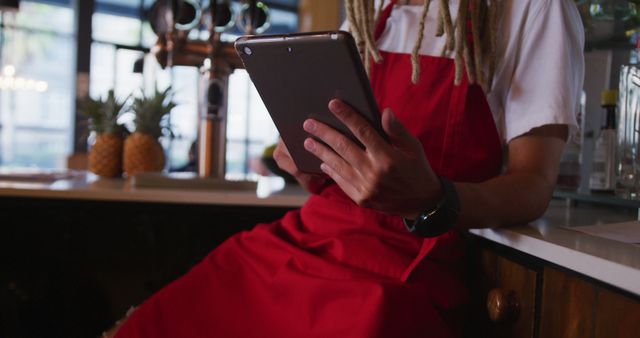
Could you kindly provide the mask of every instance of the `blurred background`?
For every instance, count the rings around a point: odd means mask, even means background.
[[[20,2],[20,11],[4,11],[0,16],[0,61],[3,80],[0,84],[0,166],[14,168],[34,167],[39,168],[66,168],[67,157],[78,150],[86,149],[87,130],[76,117],[76,95],[88,89],[90,97],[104,97],[111,88],[121,98],[171,86],[176,91],[175,101],[180,104],[172,112],[170,118],[176,137],[166,144],[169,168],[179,168],[187,165],[189,149],[197,137],[198,67],[179,66],[162,69],[154,56],[149,53],[158,39],[147,17],[154,0],[35,0]],[[231,75],[229,93],[229,117],[227,131],[227,172],[232,176],[243,177],[252,175],[248,159],[260,154],[265,146],[277,140],[277,133],[245,70],[237,70]],[[269,9],[269,26],[263,33],[287,33],[298,31],[298,0],[275,0],[265,2]],[[188,39],[207,41],[209,33],[204,25],[201,30],[192,28]],[[231,41],[242,34],[242,30],[233,27],[223,34],[223,39]],[[242,5],[240,1],[231,1],[234,11],[239,12]],[[208,1],[202,1],[202,7],[208,7]],[[83,63],[88,65],[88,69],[82,69]]]

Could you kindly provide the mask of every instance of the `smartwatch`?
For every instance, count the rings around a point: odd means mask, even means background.
[[[457,221],[460,210],[460,204],[457,192],[453,183],[444,177],[438,176],[444,193],[440,201],[434,207],[424,211],[414,220],[403,219],[407,229],[418,236],[427,238],[436,237],[445,233],[452,229]]]

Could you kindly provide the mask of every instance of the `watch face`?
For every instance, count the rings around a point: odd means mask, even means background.
[[[414,232],[421,237],[436,237],[449,231],[453,226],[457,218],[457,213],[455,210],[447,208],[441,208],[429,214],[421,216],[415,227]]]

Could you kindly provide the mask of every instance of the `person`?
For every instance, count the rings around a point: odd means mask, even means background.
[[[504,226],[529,222],[541,216],[548,205],[557,176],[559,160],[568,134],[577,127],[575,113],[584,73],[583,47],[584,33],[579,14],[572,0],[391,0],[378,7],[372,0],[345,0],[349,26],[361,50],[379,106],[385,108],[381,118],[388,140],[383,139],[348,105],[335,99],[328,104],[331,111],[354,132],[364,149],[323,123],[309,119],[301,127],[323,142],[308,138],[304,147],[322,160],[323,177],[299,173],[282,142],[274,155],[280,166],[295,176],[312,194],[302,209],[288,213],[280,220],[231,237],[185,275],[151,297],[110,333],[120,337],[459,337],[464,327],[468,293],[464,265],[465,244],[460,233],[468,228]]]

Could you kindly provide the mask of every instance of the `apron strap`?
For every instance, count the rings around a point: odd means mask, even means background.
[[[384,31],[386,24],[395,4],[397,3],[397,0],[391,0],[390,2],[384,9],[380,15],[379,19],[376,25],[376,28],[374,34],[374,40],[378,40]],[[383,1],[385,0],[380,0]]]

